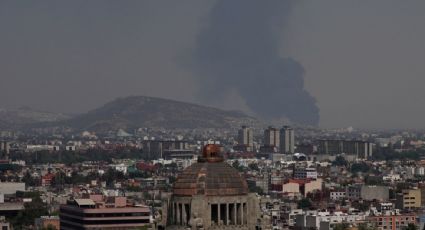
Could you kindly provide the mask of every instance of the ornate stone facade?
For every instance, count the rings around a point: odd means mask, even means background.
[[[163,210],[167,212],[167,217],[165,221],[168,229],[203,229],[207,230],[214,229],[255,229],[259,215],[259,198],[254,194],[248,193],[248,189],[246,181],[241,177],[238,171],[223,161],[220,156],[218,146],[212,145],[207,145],[204,149],[203,156],[198,163],[194,164],[186,169],[181,173],[173,187],[173,193],[167,205]]]

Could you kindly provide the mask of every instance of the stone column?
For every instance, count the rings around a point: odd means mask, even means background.
[[[240,203],[239,207],[239,211],[240,225],[243,225],[243,203]]]
[[[171,218],[171,223],[174,224],[175,224],[175,205],[173,201],[170,206],[171,206],[170,210],[171,208],[171,214],[170,212]]]
[[[248,224],[248,217],[249,219],[248,214],[248,203],[245,203],[244,210],[245,220],[245,224]]]
[[[186,221],[186,214],[185,205],[186,204],[182,203],[182,225],[186,225],[187,224]]]
[[[221,220],[221,205],[219,202],[217,205],[218,209],[217,212],[218,216],[218,220],[217,225],[219,225]]]
[[[237,203],[234,203],[234,225],[237,225]]]
[[[173,224],[177,224],[178,217],[177,212],[177,205],[174,201],[173,204]]]
[[[224,224],[229,225],[229,221],[230,223],[229,219],[230,215],[229,214],[230,209],[229,211],[229,203],[226,203],[226,223]]]
[[[177,225],[181,225],[181,214],[180,207],[180,203],[177,203]]]

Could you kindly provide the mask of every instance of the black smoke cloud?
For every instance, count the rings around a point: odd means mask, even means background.
[[[282,28],[287,20],[292,5],[297,0],[269,0],[265,1],[253,0],[218,0],[211,12],[207,24],[199,34],[193,59],[196,71],[200,76],[201,89],[200,96],[208,100],[224,100],[219,96],[235,92],[245,100],[248,107],[256,114],[267,119],[279,119],[284,117],[288,118],[294,122],[313,125],[317,125],[319,121],[319,110],[314,99],[304,88],[304,70],[301,64],[290,58],[282,58],[279,53]]]

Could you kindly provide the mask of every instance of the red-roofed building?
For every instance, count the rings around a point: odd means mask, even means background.
[[[158,165],[154,165],[143,162],[139,162],[136,164],[136,168],[139,170],[144,171],[149,171],[153,172],[157,170],[159,167]]]
[[[53,179],[54,181],[55,175],[51,173],[49,173],[47,174],[43,176],[42,175],[41,181],[41,185],[44,186],[51,186]]]

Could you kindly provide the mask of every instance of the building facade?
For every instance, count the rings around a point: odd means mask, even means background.
[[[419,189],[406,189],[401,191],[403,192],[401,193],[396,195],[396,208],[401,209],[416,209],[421,208],[422,203],[421,202],[421,190]]]
[[[208,145],[204,147],[203,155],[198,162],[188,167],[178,176],[177,180],[173,186],[173,193],[164,208],[167,214],[163,224],[167,226],[166,229],[203,229],[207,230],[212,229],[255,229],[256,224],[259,217],[259,201],[255,194],[248,193],[248,187],[246,181],[240,175],[238,171],[223,161],[219,155],[220,149],[215,145]]]
[[[280,145],[280,135],[278,129],[277,129],[273,127],[268,127],[264,132],[264,146],[268,146],[277,147],[277,149]]]
[[[370,216],[365,219],[372,224],[376,229],[381,230],[400,230],[404,229],[410,224],[416,224],[416,215],[414,214],[400,214],[396,215],[388,215]]]
[[[357,156],[357,158],[367,159],[373,155],[373,143],[365,141],[347,140],[319,140],[318,145],[318,153],[321,154],[329,155],[333,156],[342,154],[353,155]]]
[[[281,153],[295,153],[295,135],[294,131],[291,127],[287,126],[285,126],[281,128],[280,133],[280,149]]]
[[[247,151],[253,151],[253,145],[254,147],[253,138],[253,130],[250,128],[246,126],[242,126],[242,127],[238,132],[238,145],[241,146],[245,146],[247,149]]]
[[[151,215],[150,208],[145,206],[128,206],[127,203],[126,197],[104,197],[101,195],[92,195],[91,199],[87,198],[83,199],[76,199],[68,201],[67,204],[60,207],[60,229],[65,230],[74,230],[115,229],[138,229],[150,224]]]

